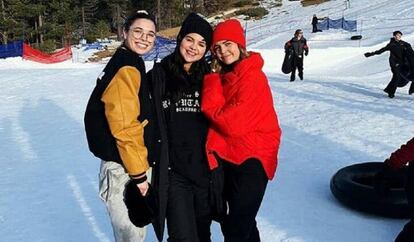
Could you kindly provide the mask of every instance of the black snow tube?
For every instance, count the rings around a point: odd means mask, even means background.
[[[397,172],[390,183],[391,189],[384,194],[379,192],[374,189],[374,176],[383,166],[383,162],[368,162],[345,167],[339,170],[332,178],[330,184],[331,191],[333,194],[340,202],[349,207],[360,211],[387,217],[400,218],[410,218],[410,214],[405,189],[405,179],[406,169],[402,169]]]
[[[293,50],[290,50],[286,52],[285,55],[281,70],[284,74],[288,74],[292,72],[293,64]]]
[[[362,39],[362,35],[354,35],[353,37],[352,35],[350,39],[353,40],[358,40]]]

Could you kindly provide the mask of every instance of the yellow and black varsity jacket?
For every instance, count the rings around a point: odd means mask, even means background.
[[[105,161],[115,161],[123,165],[130,176],[133,177],[139,176],[146,172],[153,161],[151,156],[155,137],[154,132],[155,125],[154,120],[153,108],[149,86],[146,79],[145,65],[141,57],[123,45],[118,49],[101,74],[92,93],[87,106],[84,119],[86,135],[90,151],[97,157]]]

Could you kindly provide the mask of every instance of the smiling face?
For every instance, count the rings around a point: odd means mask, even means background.
[[[221,40],[223,41],[218,41],[214,46],[213,50],[218,59],[223,63],[227,65],[228,65],[232,64],[240,59],[240,57],[241,53],[238,45],[234,42],[226,40]]]
[[[125,43],[128,48],[139,55],[143,55],[149,52],[153,47],[155,42],[156,36],[155,24],[149,19],[140,18],[135,20],[132,24],[128,30],[124,30]]]
[[[202,36],[196,33],[190,33],[185,36],[184,37],[180,43],[179,50],[180,54],[184,60],[185,69],[188,70],[192,63],[199,61],[203,57],[206,52],[207,45],[206,42]]]

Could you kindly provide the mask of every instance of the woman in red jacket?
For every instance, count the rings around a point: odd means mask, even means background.
[[[391,155],[386,161],[385,159],[386,170],[397,170],[403,168],[409,162],[409,166],[407,176],[406,192],[409,206],[411,211],[411,220],[405,225],[404,229],[400,232],[395,241],[396,242],[412,242],[414,238],[414,138],[413,138],[393,153]]]
[[[268,180],[273,178],[276,170],[278,149],[279,148],[281,132],[274,106],[271,91],[266,77],[262,70],[264,62],[260,54],[246,51],[246,42],[241,25],[237,20],[232,19],[218,24],[213,33],[212,49],[214,57],[212,65],[213,73],[205,76],[204,80],[202,98],[202,110],[210,121],[206,147],[209,165],[212,170],[222,163],[224,171],[224,198],[228,205],[228,209],[221,225],[224,236],[226,242],[260,241],[259,232],[257,228],[255,219],[264,195]]]

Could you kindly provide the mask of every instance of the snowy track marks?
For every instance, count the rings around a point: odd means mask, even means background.
[[[68,175],[67,178],[68,183],[85,217],[91,226],[95,236],[102,242],[110,242],[111,240],[103,233],[99,227],[93,214],[83,195],[80,187],[76,179],[73,175]]]

